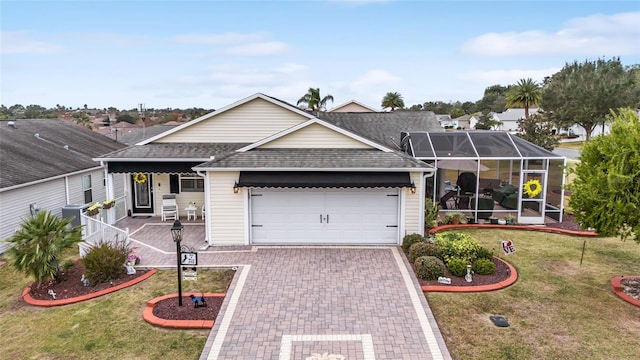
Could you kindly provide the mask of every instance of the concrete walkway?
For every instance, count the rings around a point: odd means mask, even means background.
[[[237,267],[237,272],[227,293],[225,301],[200,357],[202,359],[313,359],[313,354],[341,355],[350,360],[395,359],[451,359],[430,309],[405,257],[398,247],[235,247],[231,248],[211,248],[198,252],[199,267]],[[142,267],[175,267],[176,260],[175,247],[169,231],[171,224],[147,221],[142,227],[132,225],[132,244],[142,256]],[[197,238],[204,226],[200,224],[185,226],[185,243],[193,248],[202,245],[204,236]]]

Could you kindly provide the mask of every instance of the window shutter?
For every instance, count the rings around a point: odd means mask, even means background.
[[[177,174],[170,174],[170,193],[178,194],[180,192],[179,181],[179,175]]]

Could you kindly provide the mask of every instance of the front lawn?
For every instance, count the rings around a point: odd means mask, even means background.
[[[198,359],[210,330],[168,330],[151,326],[142,319],[142,313],[148,300],[164,294],[177,293],[177,271],[160,271],[148,279],[136,285],[96,299],[76,304],[50,308],[33,307],[26,304],[20,297],[22,291],[30,282],[6,263],[0,267],[0,328],[2,332],[2,345],[0,349],[0,358],[7,359]],[[231,279],[223,270],[198,270],[198,282],[183,281],[183,291],[212,292],[226,292]]]
[[[501,239],[515,241],[516,253],[504,258],[517,268],[519,278],[515,284],[503,290],[485,293],[427,293],[426,296],[450,351],[454,359],[637,359],[640,329],[640,309],[619,299],[611,290],[610,279],[620,275],[640,275],[640,245],[632,241],[623,242],[615,238],[584,238],[528,231],[490,230],[466,230],[484,246],[499,252]],[[501,315],[507,318],[511,326],[507,328],[496,327],[489,320],[489,315]],[[587,248],[581,266],[580,261],[584,240]]]

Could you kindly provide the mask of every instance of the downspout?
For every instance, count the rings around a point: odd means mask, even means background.
[[[427,172],[423,175],[422,182],[421,186],[422,188],[419,194],[421,194],[421,198],[419,199],[420,209],[420,217],[419,215],[420,223],[419,228],[422,235],[424,235],[425,231],[425,198],[426,194],[424,194],[424,190],[426,187],[426,179],[434,176],[436,172],[435,168]],[[434,195],[435,193],[435,185],[434,187]]]
[[[201,177],[203,177],[205,186],[204,187],[205,194],[204,195],[205,199],[204,200],[203,206],[205,210],[205,241],[208,246],[212,245],[210,241],[210,220],[212,215],[210,211],[208,205],[210,201],[210,187],[207,174],[200,171],[196,171],[196,174]],[[215,160],[215,156],[211,156],[209,161]]]

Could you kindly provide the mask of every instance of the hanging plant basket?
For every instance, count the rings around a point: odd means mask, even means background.
[[[94,209],[90,210],[87,210],[86,213],[87,216],[94,216],[98,214],[99,213],[99,209]]]

